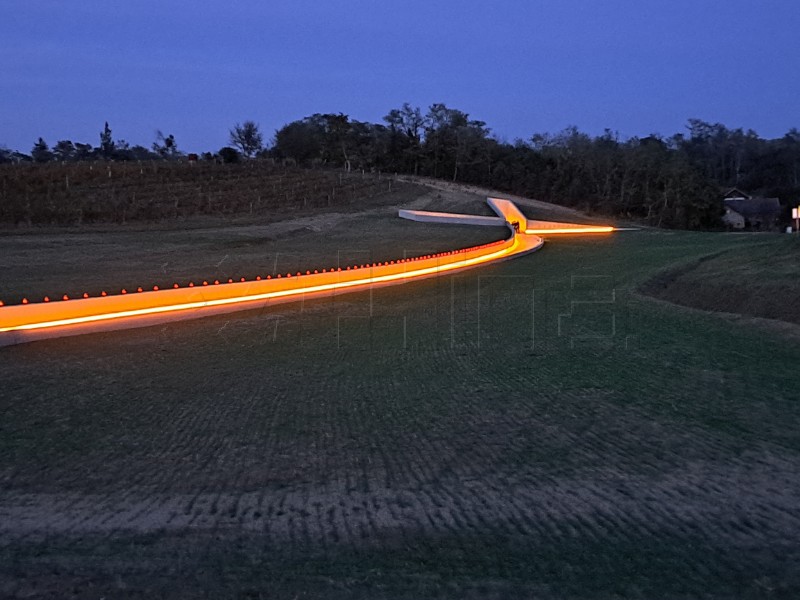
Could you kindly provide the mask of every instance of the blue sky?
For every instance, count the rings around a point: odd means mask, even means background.
[[[51,144],[62,138],[97,144],[104,120],[110,123],[115,138],[150,146],[158,129],[175,135],[180,148],[189,151],[216,150],[225,144],[232,124],[248,119],[258,121],[268,138],[283,124],[316,112],[343,112],[355,119],[375,122],[406,101],[424,108],[439,101],[486,122],[502,139],[529,138],[534,132],[555,132],[571,124],[595,135],[609,127],[624,136],[683,132],[687,119],[694,117],[755,130],[764,137],[778,137],[800,124],[800,4],[797,0],[552,0],[440,1],[316,0],[219,2],[171,0],[124,2],[109,0],[0,0],[0,145],[28,152],[40,135]]]

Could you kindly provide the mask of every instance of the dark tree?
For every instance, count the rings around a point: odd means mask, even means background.
[[[126,150],[124,153],[128,160],[141,161],[152,160],[158,157],[157,155],[144,146],[138,145],[134,145]]]
[[[112,132],[107,121],[104,123],[104,129],[100,134],[100,145],[99,149],[101,157],[108,159],[112,159],[115,149],[115,144],[112,138]]]
[[[219,150],[218,155],[222,159],[223,163],[227,164],[238,163],[240,159],[240,153],[235,149],[231,147],[224,147]]]
[[[53,155],[56,160],[64,162],[75,160],[76,148],[72,141],[68,140],[59,140],[53,148]]]
[[[407,102],[399,109],[393,109],[383,118],[389,128],[387,149],[389,168],[396,171],[412,172],[416,175],[419,174],[422,155],[422,135],[424,130],[425,120],[419,107],[413,107]]]
[[[79,143],[75,143],[75,160],[79,161],[84,160],[88,160],[93,157],[95,152],[91,144]]]
[[[180,155],[173,133],[166,136],[160,130],[156,130],[156,140],[152,145],[153,152],[163,158],[174,158]]]
[[[351,130],[351,124],[348,116],[342,113],[330,114],[319,115],[324,124],[325,134],[325,154],[329,161],[344,166],[348,172],[352,167],[349,155],[349,134]]]
[[[254,121],[246,121],[241,124],[236,124],[230,132],[230,140],[231,144],[240,150],[242,155],[249,158],[259,151],[263,148],[263,137],[259,130],[259,126]]]
[[[50,150],[48,145],[43,138],[40,137],[32,149],[31,156],[36,163],[43,163],[51,161],[53,158],[53,154]]]
[[[321,160],[323,155],[325,131],[323,126],[311,117],[289,123],[275,133],[275,141],[273,152],[277,158],[294,160],[297,164],[309,164],[316,160]]]

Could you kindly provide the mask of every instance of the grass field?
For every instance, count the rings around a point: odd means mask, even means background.
[[[785,252],[785,236],[751,236],[646,230],[603,237],[561,237],[532,255],[460,275],[356,294],[149,328],[53,340],[0,349],[0,597],[470,598],[794,598],[800,595],[800,446],[799,337],[784,331],[653,300],[636,291],[656,276],[709,255]],[[388,207],[265,225],[208,229],[12,235],[0,239],[0,297],[218,275],[247,275],[288,265],[313,267],[369,255],[377,260],[495,240],[505,232],[404,222]],[[402,198],[416,206],[478,212],[484,199],[460,193]]]
[[[749,235],[743,238],[748,241],[661,273],[643,287],[645,292],[669,301],[707,310],[727,312],[800,324],[800,238],[796,235],[776,237],[771,235],[761,238]]]

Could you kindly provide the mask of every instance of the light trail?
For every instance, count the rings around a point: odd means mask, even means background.
[[[328,284],[311,285],[292,289],[230,297],[220,299],[181,303],[149,308],[135,309],[77,317],[38,322],[0,328],[0,332],[21,331],[96,322],[106,320],[149,315],[258,301],[338,290],[353,291],[348,288],[377,285],[402,280],[420,278],[449,271],[471,267],[488,262],[492,262],[515,253],[520,244],[516,235],[510,247],[488,254],[455,262],[393,274],[380,275]],[[369,267],[374,270],[382,267]],[[136,299],[136,295],[130,297]]]
[[[23,302],[17,305],[0,305],[0,346],[28,341],[25,336],[40,332],[35,339],[82,333],[92,325],[91,330],[105,330],[152,323],[152,319],[144,321],[143,317],[160,317],[165,320],[184,315],[200,317],[221,310],[241,310],[255,307],[255,303],[292,300],[297,297],[317,296],[339,292],[348,293],[366,290],[376,286],[392,285],[476,267],[535,251],[545,242],[540,235],[567,233],[594,234],[614,231],[613,227],[527,221],[517,207],[509,201],[491,198],[488,203],[500,217],[476,219],[470,215],[452,215],[401,210],[400,216],[416,220],[434,217],[439,222],[485,225],[507,224],[512,233],[510,238],[479,246],[418,257],[326,270],[262,278],[234,282],[194,285],[144,291],[140,287],[136,292],[88,297],[70,300],[65,295],[62,301]],[[529,223],[540,227],[527,228]]]
[[[588,226],[586,227],[562,228],[552,228],[526,229],[524,234],[533,235],[566,234],[581,234],[604,233],[612,232],[617,230],[616,228],[608,226]]]

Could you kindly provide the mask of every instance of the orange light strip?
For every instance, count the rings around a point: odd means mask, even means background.
[[[516,206],[508,200],[489,199],[490,205],[513,231],[510,238],[473,247],[410,258],[312,271],[307,270],[303,273],[261,277],[248,281],[242,278],[238,281],[228,278],[227,285],[215,279],[212,286],[207,280],[197,285],[191,283],[182,288],[176,283],[169,289],[160,290],[156,285],[149,292],[140,287],[131,295],[124,289],[117,295],[102,292],[99,297],[91,297],[85,292],[82,298],[70,300],[65,294],[60,302],[52,302],[48,296],[41,303],[30,303],[26,298],[18,305],[8,306],[0,302],[0,334],[52,329],[57,327],[96,323],[152,315],[167,315],[178,312],[225,306],[246,308],[248,303],[323,294],[340,290],[347,292],[361,291],[376,285],[389,285],[482,265],[538,249],[545,241],[539,236],[551,234],[590,234],[607,233],[617,230],[609,226],[583,226],[570,223],[528,222]],[[527,228],[528,224],[549,224],[553,227]],[[460,215],[451,215],[459,223]],[[525,227],[521,233],[517,224]],[[5,341],[0,335],[0,346]]]
[[[120,311],[24,324],[7,327],[0,327],[0,332],[24,331],[97,322],[131,317],[160,314],[187,310],[230,305],[345,289],[353,292],[360,286],[368,287],[372,285],[402,281],[475,266],[498,260],[520,252],[537,248],[542,244],[522,244],[520,236],[516,235],[509,240],[510,244],[502,249],[470,258],[460,258],[461,251],[447,252],[435,257],[453,261],[404,272],[360,278],[332,283],[313,285],[298,288],[223,298]],[[371,269],[382,270],[393,265],[384,264]],[[483,247],[490,249],[497,244],[493,243]],[[336,271],[337,276],[344,272]],[[141,296],[137,294],[133,298]]]
[[[605,226],[589,226],[591,227],[569,228],[556,228],[526,229],[524,234],[535,235],[558,234],[579,234],[602,233],[607,233],[615,231],[615,227]]]

